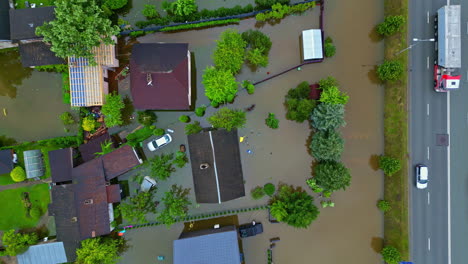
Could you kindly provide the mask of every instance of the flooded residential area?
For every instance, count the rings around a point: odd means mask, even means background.
[[[375,34],[375,26],[382,21],[384,8],[382,1],[364,0],[360,2],[329,0],[301,13],[293,13],[272,23],[259,21],[254,17],[243,18],[236,24],[171,32],[156,32],[136,37],[120,36],[115,56],[121,64],[109,71],[109,76],[98,75],[106,81],[108,93],[124,97],[125,107],[122,111],[123,122],[113,127],[108,124],[105,106],[81,103],[80,98],[94,99],[85,94],[76,95],[74,86],[85,89],[88,81],[75,81],[74,70],[66,70],[70,75],[71,103],[63,103],[63,74],[22,67],[17,51],[0,52],[0,136],[14,139],[17,143],[12,148],[0,141],[0,151],[11,150],[21,158],[33,147],[41,150],[45,164],[40,170],[44,172],[36,178],[27,177],[25,183],[11,183],[23,188],[40,183],[49,183],[51,205],[42,209],[37,225],[47,222],[48,234],[52,241],[63,242],[66,258],[88,256],[84,253],[69,252],[66,245],[73,244],[77,249],[81,240],[91,240],[98,236],[125,239],[126,248],[113,263],[131,264],[156,263],[182,263],[178,242],[198,238],[195,234],[207,226],[222,226],[212,236],[229,225],[262,224],[262,232],[254,236],[238,238],[242,261],[225,263],[309,263],[336,264],[381,263],[380,251],[384,245],[384,215],[375,204],[383,198],[383,174],[374,158],[384,154],[384,89],[374,70],[383,60],[384,44]],[[349,96],[344,115],[345,126],[337,128],[345,143],[340,162],[348,168],[351,176],[350,184],[326,197],[320,192],[312,191],[306,180],[312,177],[318,162],[309,149],[314,133],[308,116],[305,122],[288,121],[285,98],[289,90],[304,82],[314,84],[330,76],[336,78],[340,90]],[[150,108],[158,116],[152,127],[165,130],[160,136],[154,132],[132,145],[131,134],[150,127],[139,122],[140,106],[148,102],[164,105],[164,99],[144,100],[134,87],[137,77],[157,91],[166,79],[143,71],[139,74],[133,64],[149,70],[150,60],[159,61],[152,54],[143,59],[131,55],[139,44],[188,43],[192,103],[188,109]],[[248,80],[254,84],[291,68],[285,73],[255,85],[255,92],[251,94],[240,88],[233,102],[213,108],[206,94],[203,79],[206,68],[214,64],[214,54],[223,32],[231,28],[241,33],[251,29],[260,31],[269,37],[272,43],[267,66],[254,69],[245,63],[235,78],[238,83]],[[272,220],[271,207],[278,197],[268,195],[253,200],[251,191],[268,183],[276,186],[291,185],[313,197],[313,203],[320,212],[308,227],[294,227],[284,222]],[[208,117],[214,115],[223,107],[245,111],[246,123],[236,129],[236,146],[217,149],[213,148],[216,130],[206,132],[213,126]],[[303,64],[303,30],[320,29],[321,4],[323,4],[323,38],[332,37],[337,54],[320,62]],[[142,192],[140,183],[145,175],[155,180],[153,200],[144,221],[136,222],[116,214],[117,208]],[[167,203],[167,191],[174,185],[190,190],[185,213],[172,224],[164,224],[160,217]],[[219,160],[200,164],[190,164],[198,158],[210,160],[196,146],[203,145],[195,135],[186,135],[186,123],[179,118],[186,114],[192,124],[198,122],[209,136],[206,142],[211,142],[213,155],[219,151]],[[180,168],[175,166],[170,176],[163,179],[152,177],[158,156],[185,154],[188,163]],[[206,179],[197,179],[200,170],[217,164],[221,167],[215,169],[218,202],[200,203],[206,186],[199,185]],[[239,162],[242,191],[228,190],[218,178],[225,159],[227,169]],[[134,0],[120,17],[132,24],[146,18],[140,14],[145,5],[156,5],[161,14],[160,1]],[[199,10],[251,4],[255,1],[202,1],[197,1]],[[108,201],[104,203],[105,219],[88,209],[107,196]],[[163,134],[171,135],[167,145],[152,151],[150,147]],[[277,129],[268,128],[264,119],[273,112],[280,123]],[[94,221],[111,222],[112,233],[99,231],[102,226],[88,227]],[[122,187],[117,200],[110,201],[112,185]],[[88,118],[93,118],[94,129],[78,132]],[[64,137],[72,141],[47,143],[41,145],[40,140]],[[104,145],[118,136],[113,152],[105,152]],[[68,111],[75,121],[65,125],[60,115]],[[0,222],[2,233],[19,226]],[[196,107],[206,107],[204,117],[194,113]],[[78,233],[79,241],[67,235],[71,228]],[[66,202],[78,208],[63,213]],[[5,258],[6,263],[24,263],[19,256],[17,261],[11,258]],[[239,198],[223,200],[223,192]],[[7,191],[9,185],[1,183],[0,194]],[[321,202],[333,201],[333,206],[325,208]],[[96,56],[98,64],[107,69],[100,57]],[[64,224],[71,215],[73,220],[71,226]],[[9,174],[0,170],[0,176],[9,178]],[[13,167],[28,165],[22,160]],[[91,67],[68,63],[70,67]],[[85,173],[102,179],[86,178]],[[176,48],[168,58],[175,59]],[[76,133],[83,144],[74,141]],[[107,215],[107,204],[114,210]],[[229,220],[218,218],[226,215],[232,216]],[[219,144],[227,144],[228,139],[222,139]],[[91,181],[100,187],[89,187]],[[93,220],[81,222],[86,217]],[[226,186],[234,186],[231,180]],[[215,264],[208,261],[199,263]]]

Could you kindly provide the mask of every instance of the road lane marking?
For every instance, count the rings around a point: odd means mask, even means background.
[[[429,16],[429,11],[427,11],[427,23],[429,24],[430,23]]]
[[[430,65],[429,62],[429,55],[427,58],[427,68],[428,70]]]
[[[428,249],[430,252],[431,248],[431,241],[429,236],[428,241]]]
[[[450,161],[450,141],[449,144],[447,148],[447,178],[448,182],[447,186],[448,190],[447,195],[448,204],[447,208],[448,212],[448,264],[451,264],[451,211],[451,195],[450,197],[451,189],[451,183],[450,166],[451,168]],[[450,93],[451,92],[447,93],[447,133],[450,137]]]
[[[430,192],[428,192],[427,196],[427,200],[429,206],[430,204]]]
[[[431,148],[427,147],[427,159],[430,160],[430,149]]]
[[[427,105],[427,115],[429,116],[430,115],[430,111],[429,102]],[[468,113],[467,112],[467,114],[468,114]]]

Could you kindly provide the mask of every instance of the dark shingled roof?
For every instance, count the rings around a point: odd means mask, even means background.
[[[79,146],[79,150],[81,154],[83,161],[86,162],[91,160],[98,156],[95,154],[102,151],[101,144],[105,142],[106,141],[111,141],[111,137],[110,137],[109,133],[105,133],[101,135],[92,139],[88,142]]]
[[[72,148],[67,148],[65,149],[61,149],[49,151],[49,161],[51,172],[52,182],[57,183],[71,181],[72,179],[71,171],[73,167],[73,152]]]
[[[189,135],[188,138],[193,178],[197,203],[219,203],[245,196],[242,168],[239,149],[237,129],[230,132],[223,130],[217,130],[215,131],[205,132]],[[210,167],[204,170],[199,169],[202,163],[208,163]],[[213,158],[213,148],[215,156]],[[216,160],[216,166],[213,165]],[[212,138],[213,146],[211,143]],[[217,174],[218,182],[216,179]]]
[[[134,44],[130,60],[131,82],[131,89],[134,107],[138,109],[180,110],[186,110],[190,108],[190,80],[189,76],[190,58],[187,43],[143,43],[143,44]],[[147,74],[151,74],[153,85],[148,85]]]
[[[42,26],[44,22],[48,22],[54,20],[55,16],[54,11],[55,7],[52,6],[48,7],[29,8],[21,9],[10,9],[9,13],[10,17],[10,31],[12,40],[24,40],[28,39],[39,38],[35,33],[35,27]]]
[[[9,1],[7,0],[0,0],[0,40],[10,40],[10,30],[9,11]]]
[[[25,67],[39,66],[55,64],[64,64],[65,62],[64,60],[55,56],[55,53],[50,50],[50,46],[42,41],[33,41],[35,42],[24,43],[26,44],[20,43],[19,48],[21,59],[22,65]]]
[[[140,165],[142,161],[138,158],[136,153],[134,149],[129,145],[125,145],[101,157],[103,161],[103,165],[105,174],[105,179],[109,181],[110,180],[123,174],[127,172],[136,166]]]
[[[5,149],[7,150],[0,150],[0,175],[3,174],[10,173],[13,168],[12,154],[10,149]]]
[[[106,185],[107,201],[109,203],[116,203],[121,201],[121,189],[119,184],[115,184],[107,186]]]

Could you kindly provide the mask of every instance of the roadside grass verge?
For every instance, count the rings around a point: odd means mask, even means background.
[[[15,8],[18,9],[26,8],[25,2],[27,1],[31,4],[36,4],[36,7],[52,6],[54,4],[55,0],[14,0]],[[42,2],[42,6],[41,4]]]
[[[385,84],[384,130],[385,150],[385,155],[400,159],[402,162],[402,166],[401,170],[390,177],[385,176],[384,194],[385,200],[392,202],[392,210],[386,213],[384,219],[384,234],[385,244],[395,246],[400,252],[403,260],[409,260],[409,230],[408,207],[408,158],[407,147],[408,141],[407,90],[407,64],[408,60],[406,51],[402,53],[397,57],[395,54],[407,47],[407,33],[405,29],[402,33],[398,33],[385,39],[385,59],[397,59],[403,63],[404,67],[404,75],[400,81]],[[385,0],[385,15],[401,15],[408,19],[408,0]]]
[[[34,219],[27,215],[27,211],[23,204],[21,196],[22,192],[28,192],[30,201],[33,206],[37,206],[41,209],[41,213],[44,214],[47,210],[48,204],[50,201],[49,188],[48,184],[39,184],[37,185],[31,186],[8,190],[2,191],[0,193],[0,200],[3,201],[0,205],[0,212],[4,212],[0,218],[0,230],[5,231],[5,230],[14,229],[30,228],[35,227],[39,220],[40,219]]]

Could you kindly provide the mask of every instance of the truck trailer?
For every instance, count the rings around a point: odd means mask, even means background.
[[[460,19],[460,5],[446,5],[439,9],[435,17],[435,30],[437,57],[434,63],[434,88],[436,92],[445,92],[459,88],[461,76],[458,73],[461,67],[461,52]]]

